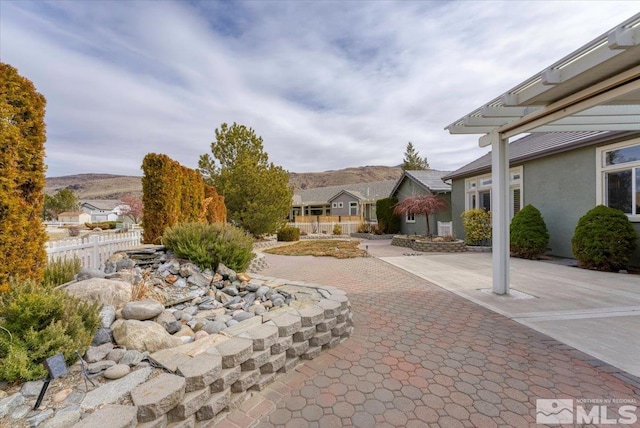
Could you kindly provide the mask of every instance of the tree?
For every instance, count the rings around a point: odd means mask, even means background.
[[[211,156],[207,154],[201,156],[198,164],[199,170],[224,198],[227,209],[228,219],[256,236],[276,232],[283,224],[290,208],[293,190],[289,185],[289,176],[286,170],[269,162],[267,153],[263,149],[262,138],[256,135],[253,129],[235,123],[229,126],[224,122],[220,128],[215,130],[216,141],[211,144]]]
[[[549,234],[540,210],[529,204],[513,216],[510,226],[510,244],[511,254],[516,257],[531,259],[539,259],[546,250],[549,242]]]
[[[411,214],[416,215],[426,215],[426,234],[429,235],[430,233],[429,221],[428,216],[434,214],[444,211],[449,207],[445,199],[438,195],[428,194],[422,194],[424,195],[411,196],[404,199],[397,204],[394,209],[394,214],[399,215]]]
[[[62,189],[53,195],[45,195],[44,202],[44,213],[45,219],[51,220],[56,219],[60,213],[70,211],[77,211],[80,205],[77,197],[73,191],[69,189]]]
[[[407,170],[426,170],[430,168],[428,162],[427,157],[420,157],[419,152],[415,150],[414,145],[410,142],[408,142],[406,150],[404,154],[402,169],[406,171]]]
[[[46,137],[44,120],[46,100],[36,89],[32,82],[19,75],[14,67],[0,62],[0,254],[2,258],[0,265],[0,290],[6,289],[10,278],[42,281],[46,262],[45,242],[47,238],[41,219],[43,209],[45,177],[44,148]]]
[[[131,194],[127,194],[121,198],[121,200],[125,206],[122,211],[122,215],[130,217],[134,223],[138,224],[142,217],[144,205],[142,199]]]
[[[376,214],[379,228],[385,233],[394,234],[400,231],[400,219],[397,215],[393,213],[394,207],[397,205],[398,201],[397,197],[391,197],[382,199],[376,201]]]

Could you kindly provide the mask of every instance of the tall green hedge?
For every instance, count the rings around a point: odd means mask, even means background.
[[[398,199],[395,197],[388,198],[377,200],[376,205],[376,212],[379,228],[383,229],[384,233],[394,234],[400,232],[400,217],[393,213],[394,206],[398,203]]]
[[[8,64],[0,63],[0,253],[3,257],[0,266],[0,290],[7,290],[10,276],[18,280],[32,279],[38,282],[42,281],[46,262],[45,243],[47,239],[41,220],[43,209],[45,176],[44,155],[44,146],[46,139],[44,116],[46,101],[44,97],[37,92],[32,82],[19,75],[16,69]]]
[[[220,211],[226,213],[223,199],[217,195],[215,188],[208,188],[205,184],[201,174],[194,170],[183,166],[165,155],[161,154],[150,153],[145,156],[142,164],[143,174],[142,182],[143,188],[143,217],[144,239],[145,243],[158,243],[166,228],[180,223],[198,221],[202,219],[210,223],[224,222],[226,218],[219,215]],[[205,198],[211,198],[205,207]]]

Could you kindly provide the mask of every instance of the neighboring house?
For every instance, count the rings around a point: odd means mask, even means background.
[[[290,219],[294,220],[299,217],[314,216],[325,216],[356,217],[365,221],[376,221],[376,214],[375,209],[377,200],[389,197],[395,183],[394,179],[384,181],[307,189],[297,192],[293,197]]]
[[[450,207],[451,195],[451,186],[443,181],[443,177],[452,171],[431,170],[423,170],[405,171],[392,190],[391,197],[397,197],[400,202],[407,197],[428,194],[439,195],[445,199]],[[425,215],[407,215],[401,217],[401,233],[405,235],[422,235],[426,233],[427,227],[427,219]],[[428,217],[430,234],[437,234],[437,221],[447,222],[451,221],[451,209]]]
[[[628,215],[636,230],[640,232],[640,132],[583,131],[575,132],[534,133],[509,143],[510,171],[510,218],[527,204],[531,204],[541,211],[550,235],[550,254],[563,257],[573,257],[571,239],[578,221],[586,212],[600,204],[620,209]],[[460,215],[463,211],[474,208],[484,208],[491,211],[491,152],[443,177],[452,181],[452,212],[454,232],[458,237],[465,237]],[[636,253],[635,264],[640,264],[640,259]]]
[[[83,224],[91,221],[91,215],[84,212],[63,212],[57,215],[58,221],[62,223],[83,225]]]
[[[128,206],[117,200],[85,200],[81,202],[81,209],[86,213],[90,214],[91,219],[90,222],[95,223],[100,222],[121,220],[123,213]]]

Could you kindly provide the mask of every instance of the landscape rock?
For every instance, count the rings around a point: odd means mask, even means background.
[[[90,346],[87,350],[84,358],[87,363],[94,363],[98,361],[103,360],[109,353],[113,348],[113,343],[106,343],[98,346]]]
[[[45,382],[39,379],[38,381],[33,381],[25,382],[20,389],[20,393],[25,397],[31,397],[38,396]]]
[[[112,366],[105,370],[103,376],[107,379],[116,380],[114,379],[119,379],[127,375],[131,372],[129,365],[125,364],[118,364]]]
[[[175,317],[173,313],[165,310],[156,318],[155,322],[163,326],[168,333],[171,334],[177,333],[181,329],[182,325]]]
[[[41,428],[67,428],[72,427],[80,420],[81,414],[80,408],[77,406],[72,406],[74,407],[65,408],[59,411],[50,419],[44,422],[41,426]]]
[[[104,344],[113,342],[113,334],[112,329],[108,328],[100,327],[96,332],[92,340],[91,345],[94,346],[99,346]]]
[[[23,404],[25,400],[23,395],[21,393],[17,393],[0,400],[0,418],[4,417],[14,411],[15,409]]]
[[[66,292],[86,302],[93,303],[97,303],[100,305],[110,305],[118,309],[122,308],[125,304],[131,300],[132,290],[132,284],[123,281],[99,278],[93,278],[76,282],[70,284],[64,288]]]
[[[75,277],[76,281],[82,281],[87,279],[96,278],[105,278],[106,274],[102,271],[98,269],[84,268],[82,268]]]
[[[81,403],[82,409],[94,409],[105,404],[110,404],[116,402],[128,394],[137,386],[147,380],[152,371],[152,368],[144,368],[135,371],[122,378],[105,384],[88,392]],[[103,424],[100,428],[104,428],[104,419]]]
[[[119,364],[127,365],[131,367],[136,366],[144,359],[144,354],[136,350],[127,350],[120,359]]]
[[[154,300],[146,299],[145,300],[128,302],[122,309],[122,315],[124,319],[133,320],[145,321],[156,317],[162,313],[164,309],[164,305]]]
[[[179,338],[169,335],[165,329],[159,324],[152,321],[126,320],[117,320],[112,326],[115,341],[118,345],[123,346],[130,350],[130,349],[141,351],[155,352],[161,349],[174,347],[183,344]]]
[[[164,373],[135,388],[131,393],[132,401],[137,408],[138,420],[139,423],[152,421],[167,413],[170,410],[177,406],[184,397],[185,391],[185,377]]]
[[[209,334],[216,334],[223,330],[227,328],[227,326],[224,322],[216,321],[209,321],[211,322],[207,322],[203,327],[202,330]]]
[[[96,362],[87,365],[87,371],[92,374],[101,372],[115,365],[116,365],[116,363],[110,360],[104,360]]]
[[[135,407],[122,405],[108,405],[92,414],[78,423],[72,428],[105,428],[105,422],[108,421],[108,428],[135,428],[138,422],[137,417],[137,411]]]
[[[237,275],[236,272],[222,264],[223,263],[219,263],[218,268],[217,266],[216,272],[222,276],[223,280],[235,281],[237,279]]]
[[[108,329],[115,320],[116,310],[112,305],[104,305],[101,309],[99,315],[101,318],[101,326]]]
[[[52,397],[52,401],[55,403],[59,403],[67,399],[68,397],[73,391],[71,388],[67,388],[58,392]]]
[[[122,348],[117,348],[112,350],[107,354],[106,358],[117,363],[119,363],[127,351],[126,349]],[[138,351],[133,351],[136,352]]]
[[[27,418],[27,422],[29,423],[30,427],[36,427],[40,425],[44,421],[53,416],[54,412],[50,408],[42,411],[35,411],[32,415]]]

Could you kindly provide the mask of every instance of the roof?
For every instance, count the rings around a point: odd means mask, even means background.
[[[82,206],[89,205],[94,208],[100,210],[110,211],[123,204],[120,200],[110,200],[82,200],[81,203]]]
[[[401,177],[396,183],[391,193],[389,194],[395,194],[403,181],[408,178],[415,182],[429,192],[451,192],[451,185],[444,182],[442,178],[451,173],[451,171],[443,171],[430,169],[428,170],[406,170]]]
[[[348,194],[361,201],[363,201],[367,200],[367,198],[359,192],[356,191],[346,190],[343,189],[329,199],[329,202],[332,201],[342,194]]]
[[[507,138],[528,132],[640,130],[640,21],[640,12],[525,81],[447,126],[450,133],[483,134],[493,132]],[[490,144],[491,138],[481,139],[481,146]]]
[[[353,195],[359,194],[363,198],[360,200],[375,200],[389,197],[396,182],[395,180],[385,180],[376,182],[362,183],[322,187],[302,190],[296,193],[293,198],[294,204],[325,204],[336,196],[342,191],[347,191]]]
[[[516,140],[509,144],[509,159],[512,166],[523,162],[548,156],[554,154],[568,151],[576,148],[589,146],[631,135],[637,135],[637,132],[582,131],[576,132],[534,133]],[[491,151],[444,177],[445,180],[471,176],[491,171]]]

